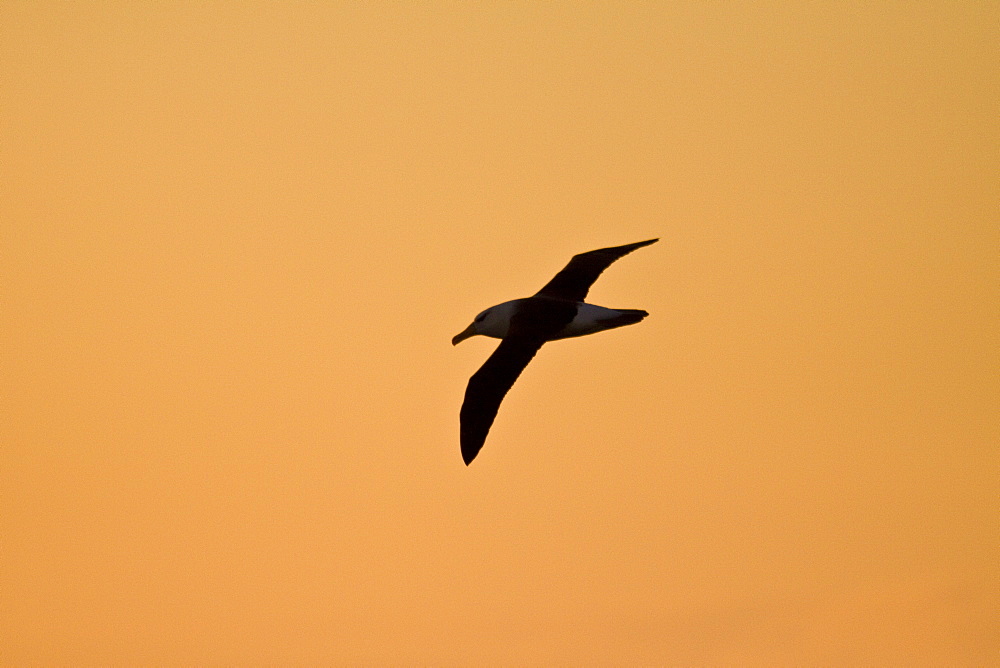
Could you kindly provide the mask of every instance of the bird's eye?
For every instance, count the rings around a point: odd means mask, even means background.
[[[488,314],[484,312],[479,315],[475,318],[475,322],[478,323],[483,321],[487,315]]]

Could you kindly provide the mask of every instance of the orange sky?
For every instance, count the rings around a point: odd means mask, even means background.
[[[90,3],[0,2],[0,260],[3,417],[0,421],[0,663],[7,665],[405,664],[998,665],[1000,366],[999,12],[996,3]],[[458,449],[458,413],[467,380],[496,344],[480,337],[453,348],[449,340],[487,306],[537,291],[574,253],[659,236],[662,241],[614,264],[589,294],[596,304],[649,310],[643,324],[545,346],[513,388],[479,457],[466,469]]]

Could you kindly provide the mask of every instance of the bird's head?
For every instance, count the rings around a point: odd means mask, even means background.
[[[459,342],[476,335],[482,334],[479,328],[482,323],[487,319],[492,309],[487,309],[476,316],[474,320],[465,330],[453,337],[452,344],[456,346]]]
[[[506,335],[510,325],[510,321],[519,300],[514,300],[487,309],[478,314],[470,325],[452,339],[453,346],[462,341],[476,335],[482,335],[494,338],[502,338]]]

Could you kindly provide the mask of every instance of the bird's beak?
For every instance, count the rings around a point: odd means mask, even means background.
[[[478,333],[475,327],[475,323],[471,323],[467,328],[457,335],[452,339],[452,344],[456,345],[460,342]]]

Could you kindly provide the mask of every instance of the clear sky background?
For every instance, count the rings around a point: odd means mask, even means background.
[[[994,665],[998,662],[1000,369],[1000,10],[995,2],[791,2],[727,3],[114,3],[0,2],[0,662],[7,664],[467,664]],[[458,448],[458,413],[467,380],[496,346],[480,336],[453,348],[449,340],[486,306],[535,292],[576,253],[660,236],[661,241],[612,265],[589,294],[596,304],[649,310],[643,324],[545,346],[509,394],[481,455],[466,469]]]

